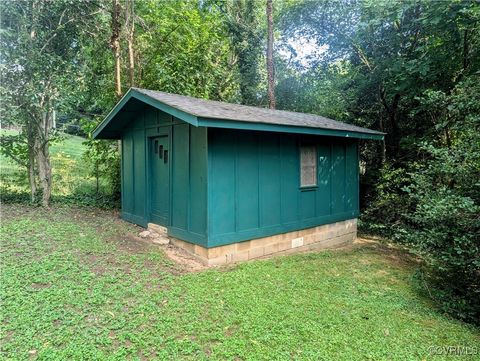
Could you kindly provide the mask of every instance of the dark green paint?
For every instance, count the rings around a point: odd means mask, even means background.
[[[255,132],[209,129],[208,200],[209,215],[208,240],[209,247],[301,229],[345,219],[353,218],[358,215],[358,158],[356,141],[329,137],[316,137],[265,132]],[[299,145],[303,142],[316,143],[318,151],[318,186],[305,189],[300,187],[299,158]]]
[[[168,227],[170,235],[206,246],[207,202],[206,196],[207,190],[207,140],[205,128],[196,128],[152,107],[144,107],[123,131],[122,140],[122,217],[131,222],[144,226],[151,222]],[[168,151],[168,159],[166,162],[164,153],[161,159],[158,150],[159,146]],[[190,212],[190,205],[194,205],[196,212]],[[157,152],[155,152],[155,142],[157,142]]]
[[[136,109],[134,113],[129,113],[122,128],[117,129],[122,138],[122,218],[143,226],[150,222],[166,226],[170,235],[206,247],[213,247],[358,217],[358,162],[357,139],[297,133],[197,127],[168,113],[143,103],[131,103],[129,110]],[[318,157],[318,180],[316,187],[300,188],[300,175],[299,146],[303,143],[316,144]],[[168,161],[155,152],[155,145],[168,151]],[[123,112],[117,112],[115,116],[123,117]]]

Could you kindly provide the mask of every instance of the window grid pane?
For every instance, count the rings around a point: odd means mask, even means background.
[[[301,174],[300,173],[301,178],[300,183],[302,187],[309,186],[317,186],[317,156],[316,147],[313,145],[305,145],[300,147],[300,162],[301,164],[300,168]]]

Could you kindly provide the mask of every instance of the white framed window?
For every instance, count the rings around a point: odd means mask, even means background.
[[[308,187],[317,186],[317,149],[315,145],[306,144],[304,145],[300,145],[300,187]]]

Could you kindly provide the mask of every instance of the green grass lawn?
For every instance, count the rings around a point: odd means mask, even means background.
[[[115,212],[90,209],[59,207],[48,212],[41,209],[15,205],[3,206],[1,241],[1,351],[3,359],[78,360],[212,359],[253,360],[263,359],[348,360],[394,360],[453,359],[450,355],[430,355],[429,347],[456,345],[474,347],[480,345],[480,330],[439,314],[428,300],[420,296],[413,280],[415,264],[400,252],[378,245],[281,257],[192,273],[167,258],[159,246],[142,242],[135,237],[141,229],[120,220]],[[476,356],[464,356],[472,361]]]

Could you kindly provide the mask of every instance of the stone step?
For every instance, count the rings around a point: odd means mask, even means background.
[[[170,239],[167,237],[163,237],[165,236],[158,235],[157,237],[153,237],[152,240],[153,243],[161,245],[166,245],[170,243]]]
[[[167,236],[167,232],[168,232],[167,228],[153,223],[148,223],[147,228],[148,230],[156,233],[161,236]]]

